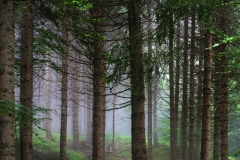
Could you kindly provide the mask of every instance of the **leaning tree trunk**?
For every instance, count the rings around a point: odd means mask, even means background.
[[[131,102],[132,112],[131,116],[132,120],[132,160],[146,160],[147,156],[145,136],[145,126],[144,119],[145,121],[144,101],[145,97],[144,92],[144,75],[143,64],[142,37],[141,24],[140,13],[142,0],[130,0],[128,6],[128,12],[129,34],[129,39],[130,43],[129,47],[130,55],[130,66],[131,88]]]
[[[194,74],[194,70],[195,50],[195,17],[196,15],[194,14],[196,13],[192,13],[191,20],[192,24],[191,25],[191,47],[190,64],[190,88],[189,105],[189,160],[195,160],[194,155],[194,116],[195,118],[194,111],[194,104],[195,106],[194,99],[194,91],[195,87]],[[194,9],[193,11],[194,12]]]
[[[105,114],[106,98],[105,94],[106,90],[106,82],[105,82],[103,77],[105,76],[106,72],[105,50],[105,43],[104,41],[100,36],[99,39],[95,39],[94,42],[94,54],[92,58],[93,58],[93,94],[94,98],[93,103],[93,125],[92,138],[93,136],[92,143],[92,159],[95,160],[101,160],[105,158],[105,145],[104,147],[105,139]],[[105,12],[104,3],[99,0],[95,0],[93,4],[93,9],[92,7],[91,12],[92,18],[98,19],[99,18],[104,18]],[[104,36],[105,32],[104,26],[105,22],[106,21],[102,20],[101,21],[94,23],[94,31],[102,36]]]
[[[188,74],[188,18],[186,15],[184,22],[184,56],[183,73],[183,86],[182,103],[182,111],[181,128],[181,152],[182,160],[186,160],[187,158],[187,123],[188,109],[187,104],[187,100],[188,80],[187,78]]]
[[[13,1],[0,1],[0,58],[0,104],[1,108],[0,121],[0,159],[5,160],[15,160],[14,132],[14,103],[14,47],[14,12]]]
[[[32,117],[31,119],[32,111],[32,106],[33,100],[32,102],[33,92],[33,63],[32,65],[33,57],[33,51],[32,47],[33,43],[33,21],[31,0],[26,0],[22,5],[22,18],[21,25],[22,23],[21,38],[21,46],[20,67],[20,104],[24,106],[24,108],[22,108],[23,113],[25,113],[21,118],[20,133],[21,155],[21,159],[27,160],[31,160],[32,158]]]
[[[67,107],[68,109],[67,100],[67,94],[68,76],[68,56],[66,43],[65,41],[62,47],[63,48],[62,59],[62,68],[61,91],[61,120],[60,139],[60,160],[66,160],[66,143],[67,125]],[[63,40],[67,41],[67,37],[66,22],[67,21],[63,20],[62,29],[62,36]]]
[[[205,31],[204,40],[205,38],[204,48],[205,46],[204,59],[204,66],[203,85],[203,98],[202,117],[202,132],[201,151],[201,160],[209,160],[210,158],[210,122],[211,118],[210,116],[211,96],[211,74],[212,64],[211,60],[212,56],[212,48],[211,50],[212,42],[212,35],[209,31]]]

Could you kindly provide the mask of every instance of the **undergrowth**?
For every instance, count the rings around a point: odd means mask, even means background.
[[[52,160],[59,159],[60,152],[59,143],[59,139],[60,137],[58,133],[53,133],[53,140],[49,140],[45,139],[45,135],[42,133],[41,131],[39,135],[34,135],[33,138],[33,159],[36,160]],[[82,154],[68,149],[67,149],[66,153],[67,155],[67,159],[70,160],[82,160],[87,158]],[[68,137],[67,140],[70,140],[71,138],[72,137]]]
[[[54,133],[52,134],[53,138],[51,140],[47,140],[45,137],[45,131],[41,131],[37,133],[39,134],[33,136],[33,159],[36,160],[55,160],[59,159],[60,150],[59,145],[60,134],[58,133]],[[106,152],[106,160],[118,160],[122,159],[127,160],[131,160],[131,136],[126,136],[116,135],[115,138],[115,150],[113,151],[112,141],[112,137],[110,134],[106,134],[106,147],[108,146],[109,147],[111,151]],[[158,148],[153,148],[153,160],[169,160],[169,146],[163,144]],[[70,160],[86,160],[87,158],[83,153],[79,151],[77,152],[67,149],[67,159]],[[72,136],[68,135],[67,138],[68,144],[71,144],[72,140]],[[85,137],[80,137],[80,141],[86,140],[85,139]]]

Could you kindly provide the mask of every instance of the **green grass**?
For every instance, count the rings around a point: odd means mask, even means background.
[[[59,133],[53,133],[53,141],[45,139],[45,133],[43,132],[37,132],[40,134],[37,136],[33,136],[33,145],[34,155],[33,153],[34,159],[38,160],[42,159],[47,160],[59,159],[60,150],[59,145],[59,140],[60,136]],[[81,160],[86,159],[86,157],[80,153],[72,151],[67,149],[66,153],[69,160]],[[72,137],[68,136],[67,140],[71,140],[71,138]]]
[[[33,147],[34,151],[33,155],[35,160],[50,160],[59,159],[59,155],[60,151],[59,144],[60,134],[58,133],[53,133],[53,138],[54,139],[50,140],[45,139],[45,133],[44,131],[40,131],[39,133],[38,131],[38,136],[33,136]],[[116,135],[115,138],[115,152],[110,152],[106,153],[106,160],[117,160],[122,159],[127,160],[131,160],[131,136],[126,136]],[[165,144],[166,142],[162,143],[160,143],[160,148],[154,148],[153,151],[153,159],[156,160],[169,160],[169,148],[170,147]],[[67,150],[67,159],[70,160],[85,160],[88,158],[81,153],[70,150]],[[106,147],[108,144],[112,150],[112,137],[109,133],[107,136],[106,134]],[[68,144],[71,144],[72,140],[72,136],[68,135],[67,138]],[[81,140],[85,140],[85,137],[80,137]]]

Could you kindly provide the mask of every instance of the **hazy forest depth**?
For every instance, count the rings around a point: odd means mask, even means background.
[[[0,160],[132,160],[240,160],[240,50],[240,0],[10,0],[0,0]]]

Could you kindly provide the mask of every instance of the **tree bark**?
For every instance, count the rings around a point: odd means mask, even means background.
[[[61,86],[62,84],[61,91],[61,120],[60,139],[60,160],[66,160],[66,143],[67,125],[67,111],[68,107],[67,102],[68,88],[67,90],[68,80],[68,56],[67,47],[65,43],[65,41],[62,47],[63,48],[62,59],[62,73]],[[65,19],[63,19],[62,28],[62,39],[66,41],[67,41],[67,36],[66,23]]]
[[[201,151],[201,160],[209,160],[210,158],[210,119],[211,119],[210,115],[211,95],[211,72],[212,64],[211,60],[212,56],[212,48],[211,50],[212,42],[212,35],[209,31],[205,31],[204,36],[204,45],[205,49],[204,56],[204,65],[203,92],[203,98],[202,117],[202,132]]]
[[[147,99],[148,97],[148,147],[147,158],[148,160],[152,160],[152,145],[153,135],[152,131],[153,129],[152,125],[153,111],[153,106],[152,102],[153,98],[152,93],[153,95],[153,90],[152,86],[153,76],[152,77],[153,68],[152,64],[148,64],[147,72],[148,76],[148,87],[147,89],[148,95]],[[152,22],[151,24],[152,19],[152,15],[151,11],[152,3],[153,2],[149,1],[147,6],[148,12],[148,48],[148,54],[149,62],[151,62],[153,50],[152,49],[152,36],[151,32],[152,28]]]
[[[45,71],[46,71],[45,78],[45,105],[47,110],[48,110],[46,114],[46,120],[45,124],[46,128],[45,127],[46,131],[46,138],[48,139],[52,139],[51,124],[51,96],[52,89],[51,84],[52,77],[51,73],[52,75],[51,68],[48,66],[46,66]]]
[[[227,61],[227,56],[224,54],[222,54],[220,57],[221,62],[219,63],[221,64],[220,71],[221,78],[220,79],[220,87],[221,85],[220,92],[220,120],[221,124],[220,137],[220,152],[221,160],[226,160],[229,158],[227,157],[228,151],[228,77],[226,72],[228,60]],[[226,35],[227,33],[227,25],[226,10],[225,6],[224,6],[220,8],[220,16],[219,27],[223,34]],[[227,49],[227,44],[225,43],[221,43],[219,49],[219,53],[224,53],[228,50]]]
[[[91,93],[88,93],[87,98],[87,142],[90,144],[92,144],[92,118],[93,120],[92,115],[92,108],[93,106],[92,97]],[[88,90],[92,91],[90,90],[92,90],[92,86],[91,88],[89,83],[88,85]]]
[[[194,14],[196,13],[192,13],[191,20],[192,24],[191,25],[191,47],[190,64],[190,88],[189,105],[189,160],[195,160],[194,155],[194,116],[195,118],[194,111],[194,95],[195,87],[194,72],[195,50],[195,17],[196,15]],[[193,12],[194,12],[194,10],[193,8]]]
[[[105,76],[106,72],[105,47],[105,42],[102,38],[98,37],[98,39],[94,40],[94,45],[93,66],[93,93],[94,97],[93,104],[93,127],[92,152],[92,159],[95,160],[101,160],[105,158],[105,116],[106,98],[105,94],[106,90],[106,83],[103,78]],[[99,1],[101,0],[97,0],[92,4],[94,5],[91,11],[91,13],[92,17],[96,19],[100,18],[104,18],[105,14],[104,2]],[[106,21],[102,20],[101,21],[94,23],[94,32],[103,36],[105,35],[105,30],[104,26],[105,22]]]
[[[157,132],[158,134],[157,125],[157,109],[158,103],[157,103],[158,87],[158,79],[157,72],[158,68],[156,65],[155,69],[154,82],[154,88],[153,103],[153,134],[154,144],[154,148],[158,148],[160,146],[158,141],[158,137]]]
[[[7,160],[15,160],[14,132],[14,119],[14,91],[14,9],[12,1],[0,1],[0,100],[1,110],[0,121],[0,159]]]
[[[80,137],[79,130],[79,98],[78,91],[80,90],[78,76],[79,78],[79,72],[78,68],[80,68],[80,67],[77,62],[71,62],[73,63],[72,74],[72,95],[71,93],[72,99],[73,115],[72,119],[73,127],[72,129],[73,133],[73,148],[75,151],[78,150],[79,146],[79,135]],[[78,59],[78,55],[76,53],[72,53],[74,54],[73,56],[76,61]]]
[[[144,74],[143,65],[142,36],[141,25],[140,12],[142,0],[132,0],[128,2],[128,11],[129,33],[129,38],[130,46],[129,44],[130,58],[130,66],[131,88],[131,103],[132,111],[131,115],[132,123],[132,160],[147,160],[147,155],[145,135],[145,127],[144,122],[145,118],[144,107],[144,101],[145,97],[144,92]]]
[[[174,107],[173,120],[173,124],[172,128],[173,140],[175,143],[174,148],[175,146],[175,155],[171,157],[174,159],[178,156],[178,152],[179,150],[177,149],[178,135],[178,117],[179,99],[179,89],[180,83],[179,85],[180,77],[180,72],[181,68],[180,61],[181,54],[180,49],[180,35],[181,37],[180,28],[180,22],[179,19],[177,23],[176,34],[177,39],[176,50],[176,66],[175,85],[174,102]]]
[[[21,159],[24,160],[31,160],[32,158],[32,111],[33,83],[33,63],[32,65],[33,57],[33,51],[32,47],[33,43],[33,25],[32,8],[31,0],[26,0],[22,5],[22,18],[21,23],[22,27],[21,34],[21,48],[20,69],[20,104],[24,106],[22,110],[24,114],[21,118],[20,133],[21,155]]]
[[[181,128],[181,150],[182,160],[186,160],[187,158],[188,151],[187,148],[187,124],[188,110],[187,101],[188,93],[187,95],[188,85],[188,77],[187,79],[188,73],[188,18],[186,15],[184,22],[184,56],[183,73],[183,86],[182,103],[182,111]]]
[[[176,116],[177,116],[175,111],[176,109],[174,103],[174,74],[173,70],[174,66],[174,62],[173,55],[174,57],[173,50],[173,44],[174,32],[173,15],[172,10],[170,10],[170,16],[171,16],[169,20],[169,71],[170,91],[170,156],[171,160],[175,160],[176,158],[176,146],[177,144],[175,140],[176,140],[175,125]]]
[[[112,124],[112,150],[115,151],[115,115],[116,101],[116,94],[115,96],[116,90],[114,86],[113,93],[113,108],[112,119],[113,117],[112,121],[113,119]]]
[[[219,72],[220,74],[220,69],[221,63],[218,58],[215,58],[215,67],[214,72],[215,70],[214,81],[214,126],[213,149],[213,160],[219,160],[220,158],[220,124],[221,126],[220,121],[220,102],[219,96],[220,88],[220,77]]]
[[[203,61],[203,57],[200,53],[199,55],[199,59],[198,76],[198,81],[197,92],[198,90],[197,97],[197,111],[196,116],[197,114],[196,125],[196,140],[195,145],[196,143],[195,150],[195,158],[196,160],[200,160],[201,150],[201,126],[202,120],[201,122],[202,116],[202,94],[203,92],[202,81],[203,83],[202,79],[203,75],[202,73]]]

